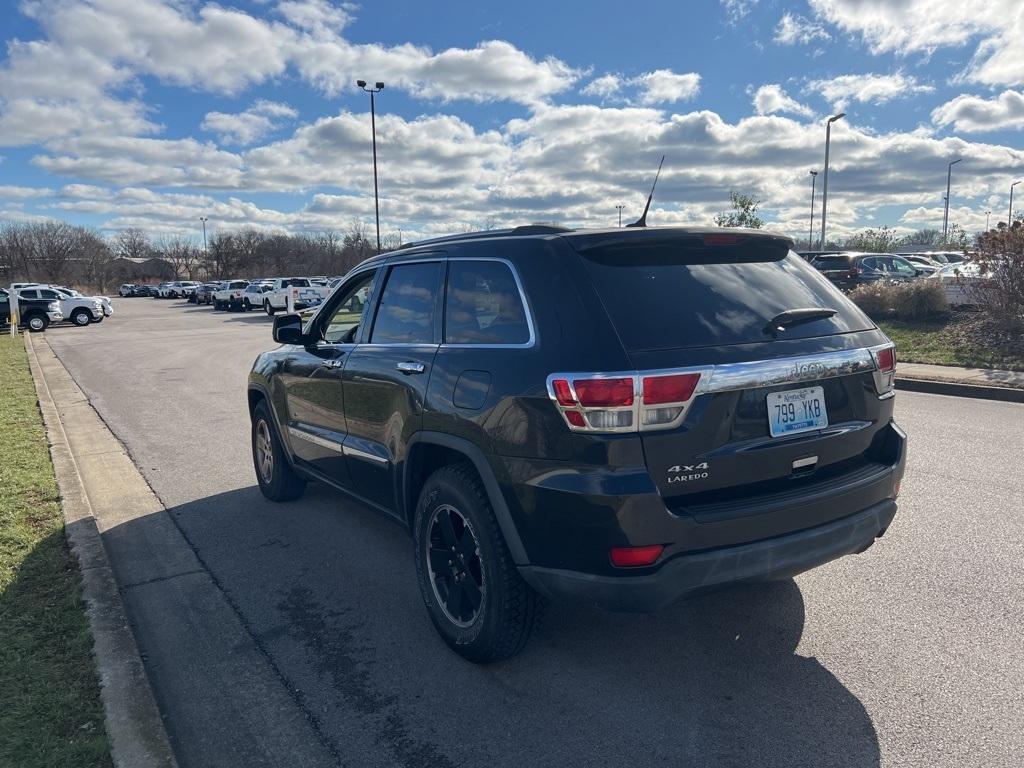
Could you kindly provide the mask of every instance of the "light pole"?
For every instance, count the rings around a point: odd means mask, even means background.
[[[381,250],[381,245],[379,215],[379,204],[377,162],[375,127],[375,95],[381,91],[386,85],[382,82],[376,82],[373,88],[367,88],[367,83],[363,80],[357,80],[357,86],[365,92],[370,93],[371,109],[371,121],[373,156],[374,180],[375,208],[377,251],[379,254]]]
[[[951,174],[952,166],[962,161],[962,157],[949,163],[947,170],[947,188],[945,200],[943,226],[943,243],[945,244],[947,236],[948,226],[948,217],[950,198],[950,194]]]
[[[826,241],[827,196],[828,190],[829,161],[830,139],[831,124],[836,121],[845,117],[845,113],[840,113],[827,119],[824,169],[823,188],[823,197],[822,220],[820,249],[824,249]]]
[[[615,206],[618,212],[618,227],[622,227],[622,211],[625,206],[621,204]]]
[[[990,209],[989,211],[986,211],[986,225],[985,232],[989,231],[989,218],[991,213]]]
[[[202,223],[203,232],[204,248],[204,256],[208,258],[208,247],[207,243],[206,222],[208,221],[208,217],[204,216],[200,216],[200,220]]]
[[[1009,230],[1012,226],[1013,195],[1013,190],[1015,186],[1021,183],[1021,181],[1016,181],[1011,184],[1010,189],[1009,210],[1008,214],[1007,229]]]
[[[815,188],[817,172],[815,169],[808,172],[812,178],[812,185],[811,204],[809,229],[808,250],[813,250],[813,228],[814,206]]]

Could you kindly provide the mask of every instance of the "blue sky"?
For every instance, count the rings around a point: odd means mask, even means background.
[[[320,0],[214,3],[179,0],[5,0],[5,52],[0,67],[0,219],[59,218],[112,232],[138,226],[154,235],[195,234],[200,214],[216,229],[343,230],[373,220],[368,99],[352,83],[358,77],[387,83],[378,103],[382,228],[407,238],[486,225],[554,221],[573,226],[602,226],[614,221],[616,203],[638,213],[660,155],[668,156],[650,224],[707,223],[726,206],[730,189],[755,195],[772,226],[798,236],[807,232],[811,171],[823,165],[824,119],[842,109],[848,116],[833,129],[828,228],[835,237],[882,223],[903,231],[940,226],[947,163],[956,158],[950,220],[972,231],[1005,217],[1009,183],[1024,176],[1024,5],[1017,0],[941,2],[914,0],[704,0],[642,4],[521,2],[431,3],[381,0],[363,7]]]

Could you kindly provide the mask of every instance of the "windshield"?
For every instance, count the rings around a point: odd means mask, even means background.
[[[764,330],[768,321],[786,310],[817,307],[837,310],[835,314],[786,329],[785,338],[806,338],[873,328],[872,322],[840,293],[825,277],[794,253],[754,244],[709,247],[669,243],[657,243],[649,245],[609,246],[586,251],[581,254],[597,290],[627,350],[633,351],[763,342],[770,338]]]

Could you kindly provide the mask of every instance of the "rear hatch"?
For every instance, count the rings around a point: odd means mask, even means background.
[[[670,508],[678,513],[712,521],[803,485],[835,482],[839,477],[872,469],[891,413],[891,400],[879,400],[875,382],[876,361],[869,348],[886,342],[870,320],[819,273],[791,251],[788,238],[753,234],[649,233],[610,241],[573,242],[639,378],[637,388],[646,393],[645,377],[654,372],[656,378],[683,369],[700,374],[696,390],[675,422],[640,429],[648,470]]]

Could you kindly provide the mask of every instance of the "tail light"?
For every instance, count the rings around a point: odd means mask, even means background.
[[[631,432],[672,428],[681,423],[688,408],[695,398],[704,371],[698,370],[617,373],[613,374],[553,374],[548,377],[548,392],[572,431],[586,432]]]
[[[896,363],[896,354],[895,345],[889,344],[872,348],[871,352],[876,368],[873,373],[876,391],[880,397],[887,397],[893,394]]]
[[[297,289],[293,289],[292,292],[292,297],[294,298],[298,298],[299,294],[299,292]]]
[[[664,551],[664,545],[657,545],[621,547],[614,547],[610,549],[610,560],[615,567],[634,567],[652,565]]]

